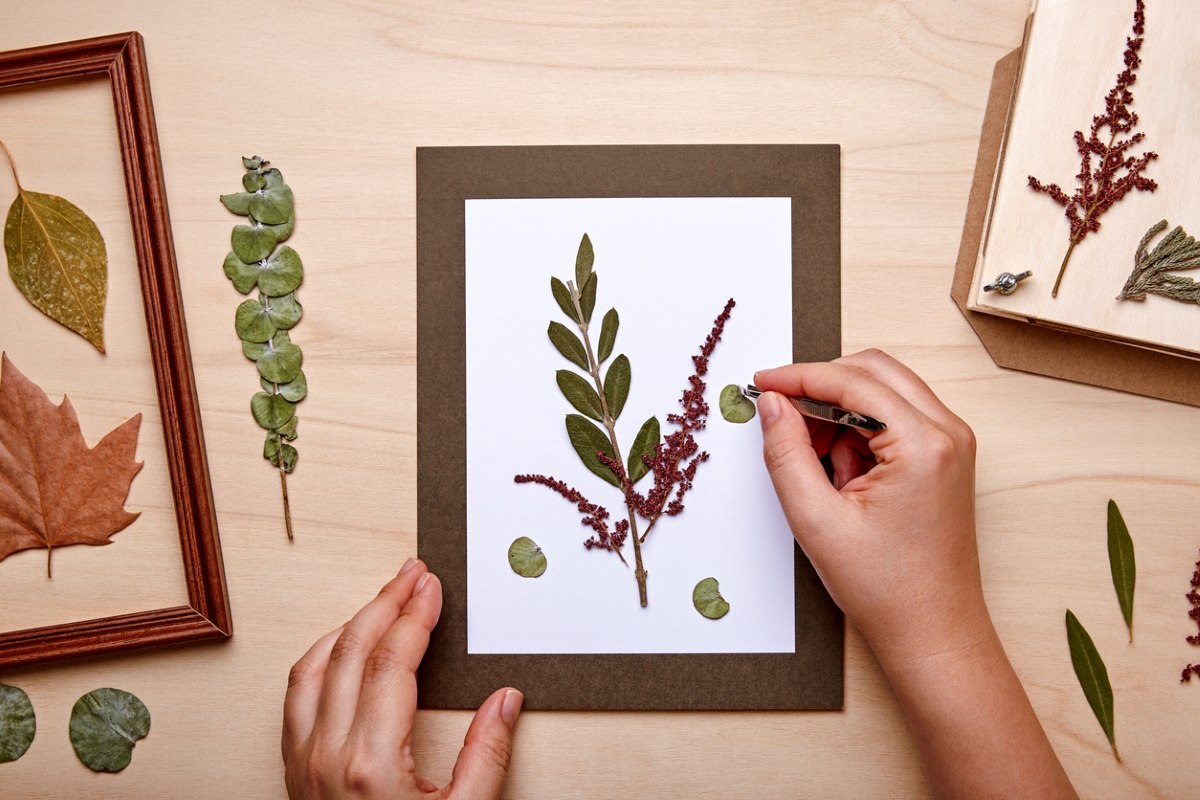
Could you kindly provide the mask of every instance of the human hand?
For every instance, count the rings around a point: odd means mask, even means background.
[[[394,798],[499,798],[507,772],[512,746],[512,730],[523,701],[522,693],[508,687],[494,692],[479,708],[469,728],[450,783],[441,789],[418,774],[412,757],[412,731],[417,699],[416,672],[442,608],[441,582],[420,561],[409,559],[396,577],[346,625],[319,639],[291,670],[285,702],[282,747],[286,784],[291,800],[316,800]]]
[[[974,503],[975,439],[968,425],[948,410],[916,374],[884,353],[872,349],[827,363],[796,364],[756,373],[755,384],[765,392],[757,401],[764,434],[764,457],[790,527],[834,599],[880,657],[920,657],[994,635],[983,600],[975,536]],[[867,438],[856,430],[803,417],[778,394],[806,396],[880,418],[888,430]],[[832,486],[819,459],[827,455],[834,468]]]

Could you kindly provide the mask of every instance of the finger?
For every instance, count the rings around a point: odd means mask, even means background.
[[[351,728],[356,711],[363,678],[365,663],[383,636],[400,615],[401,610],[410,598],[415,584],[427,572],[423,563],[411,558],[394,579],[384,586],[378,595],[358,612],[344,628],[332,648],[318,711],[316,726],[329,736],[342,740]]]
[[[480,707],[472,721],[453,771],[447,794],[455,800],[489,800],[500,796],[507,773],[512,751],[513,729],[524,698],[517,689],[505,688],[494,692]]]
[[[308,738],[313,729],[331,651],[343,628],[339,628],[321,637],[292,668],[289,674],[284,706],[283,729],[283,748],[285,760],[291,752],[298,750]]]
[[[925,417],[894,389],[880,381],[860,367],[838,362],[816,362],[789,365],[756,373],[755,382],[760,389],[774,391],[791,396],[804,396],[877,418],[886,423],[890,429],[911,430]],[[875,436],[887,436],[886,432]]]
[[[833,443],[830,453],[830,458],[834,471],[834,486],[840,491],[852,480],[866,473],[874,464],[874,458],[868,441],[856,430],[844,428]]]
[[[793,531],[798,537],[811,528],[814,521],[823,517],[830,505],[838,500],[837,492],[830,484],[823,465],[812,447],[805,421],[791,403],[774,391],[759,396],[758,409],[763,431],[764,459],[783,509]]]
[[[818,457],[824,457],[829,454],[832,444],[842,427],[835,423],[804,417],[810,436],[812,446]]]
[[[957,418],[941,401],[925,382],[918,375],[905,365],[882,351],[875,349],[870,349],[835,360],[839,363],[844,363],[859,367],[880,381],[893,389],[931,419],[942,422]]]
[[[442,605],[442,594],[439,580],[428,571],[417,581],[411,597],[366,661],[364,667],[361,692],[351,735],[382,754],[397,753],[411,732],[417,704],[416,671],[427,648],[431,631],[437,623]]]

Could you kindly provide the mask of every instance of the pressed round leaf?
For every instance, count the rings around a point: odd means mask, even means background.
[[[257,169],[263,164],[263,159],[257,156],[254,156],[249,158],[243,157],[242,159],[244,167],[248,170]]]
[[[714,578],[710,577],[702,580],[696,585],[693,591],[693,604],[697,611],[702,615],[710,619],[719,619],[728,613],[730,606],[720,594],[718,581]]]
[[[720,394],[719,401],[720,412],[725,420],[735,423],[744,423],[754,419],[756,412],[756,408],[754,402],[745,396],[741,388],[736,384],[730,384],[723,388]]]
[[[264,449],[264,457],[273,465],[279,468],[279,460],[281,451],[283,458],[283,472],[288,473],[293,472],[298,456],[298,451],[292,446],[281,442],[277,436],[268,436]]]
[[[254,194],[250,202],[250,211],[256,220],[268,225],[285,224],[293,215],[294,206],[292,190],[284,184],[274,188],[268,188]]]
[[[248,293],[258,283],[259,271],[258,266],[245,263],[232,251],[227,254],[224,263],[224,270],[238,291],[244,294]]]
[[[289,341],[286,332],[279,332],[271,341],[267,342],[265,351],[255,360],[262,377],[276,384],[284,384],[295,380],[300,372],[303,356],[301,349]]]
[[[239,337],[244,341],[258,343],[267,342],[276,332],[276,328],[272,323],[268,313],[258,301],[250,299],[245,301],[238,306],[235,315],[235,329]]]
[[[243,175],[242,182],[246,192],[254,192],[264,187],[266,182],[262,175],[256,171],[251,171]]]
[[[265,183],[265,189],[275,189],[285,186],[281,172],[277,169],[272,167],[262,172]]]
[[[286,330],[292,328],[300,319],[302,315],[302,308],[293,292],[279,297],[269,297],[261,293],[259,300],[267,310],[270,321],[276,328]]]
[[[0,763],[15,761],[25,754],[34,739],[36,732],[36,720],[33,707],[26,693],[17,687],[0,684]]]
[[[222,203],[230,212],[244,216],[248,214],[251,194],[246,192],[242,192],[228,195],[222,195],[220,199]]]
[[[532,578],[538,577],[544,573],[547,565],[547,560],[540,546],[527,537],[520,537],[511,544],[508,553],[509,562],[514,572],[523,577]]]
[[[278,384],[278,390],[280,394],[290,401],[297,402],[301,400],[306,396],[307,390],[306,377],[301,369],[294,380],[287,383]]]
[[[72,710],[69,726],[69,736],[76,754],[85,765],[94,771],[117,772],[125,768],[130,762],[135,742],[143,738],[149,733],[151,722],[149,711],[139,698],[127,692],[111,688],[101,688],[85,695],[76,702]]]
[[[303,279],[303,267],[299,255],[289,246],[283,245],[270,255],[261,269],[258,279],[258,285],[261,291],[270,297],[280,297],[293,292]]]
[[[251,342],[244,340],[242,342],[242,349],[247,358],[257,361],[266,351],[267,347],[266,343]]]
[[[262,427],[268,430],[274,430],[286,424],[294,415],[294,404],[279,395],[275,395],[264,392],[258,392],[251,398],[251,410],[255,420]]]
[[[260,225],[236,225],[233,229],[231,236],[231,243],[233,251],[241,261],[250,264],[261,261],[267,257],[277,244],[276,234],[270,228]]]
[[[297,428],[298,426],[298,416],[293,416],[286,424],[275,429],[273,433],[283,436],[286,440],[295,440],[298,436]]]
[[[276,225],[267,225],[266,227],[275,233],[277,242],[282,242],[289,238],[293,231],[295,221],[294,215],[284,223]]]

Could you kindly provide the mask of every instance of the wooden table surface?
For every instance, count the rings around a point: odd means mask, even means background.
[[[1001,636],[1064,765],[1084,797],[1199,797],[1200,686],[1178,684],[1182,665],[1200,659],[1184,597],[1200,543],[1196,448],[1200,410],[997,368],[951,301],[949,291],[993,63],[1019,43],[1029,0],[761,1],[578,3],[510,0],[470,3],[360,0],[238,3],[12,1],[4,8],[0,50],[133,30],[144,34],[236,632],[230,641],[10,671],[0,679],[25,688],[38,711],[39,735],[23,760],[0,767],[2,797],[283,798],[278,741],[286,671],[311,643],[367,601],[416,548],[414,148],[420,145],[837,142],[843,147],[843,338],[845,352],[879,346],[913,366],[978,433],[978,534],[986,595]],[[858,633],[847,629],[845,711],[789,713],[526,713],[520,719],[507,795],[513,797],[922,797],[928,788],[912,741],[887,683]],[[256,153],[280,165],[298,200],[294,245],[306,261],[305,318],[296,332],[312,391],[302,405],[301,463],[290,484],[297,541],[283,537],[276,476],[260,458],[261,438],[246,408],[254,378],[229,325],[239,298],[220,270],[233,219],[215,200],[238,185],[240,156]],[[65,730],[75,698],[102,685],[136,692],[153,711],[153,730],[120,775],[92,775],[72,754]],[[1109,665],[1123,765],[1117,763],[1072,674],[1062,619],[1069,606],[1087,626]],[[1128,644],[1108,572],[1104,504],[1118,500],[1137,544],[1136,642]],[[415,734],[416,763],[434,781],[447,780],[471,715],[465,712],[421,712]]]

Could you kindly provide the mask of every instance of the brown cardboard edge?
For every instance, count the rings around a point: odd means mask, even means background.
[[[420,705],[424,708],[475,708],[495,689],[511,684],[524,692],[528,709],[842,709],[844,628],[842,616],[801,551],[796,546],[796,653],[780,654],[469,655],[466,651],[465,332],[465,199],[499,197],[792,196],[793,258],[793,353],[795,360],[824,360],[840,356],[840,148],[836,145],[652,145],[640,146],[417,148],[418,422],[418,553],[443,582],[443,614],[418,673]]]
[[[1103,339],[970,310],[967,305],[975,267],[984,234],[998,161],[1003,157],[1002,144],[1020,70],[1022,48],[1018,48],[996,62],[981,137],[951,292],[952,298],[998,366],[1190,405],[1200,405],[1200,363],[1191,358],[1143,348],[1129,343]]]

